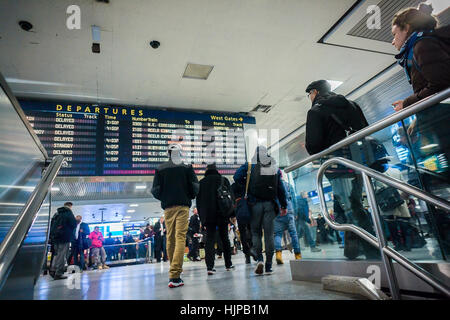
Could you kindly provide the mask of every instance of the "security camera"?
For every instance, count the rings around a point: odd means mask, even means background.
[[[18,23],[22,30],[23,29],[25,31],[30,31],[33,27],[33,26],[30,22],[22,20],[23,21],[19,21],[19,23]]]
[[[156,49],[160,46],[160,42],[155,40],[154,40],[150,42],[150,46],[155,49]]]

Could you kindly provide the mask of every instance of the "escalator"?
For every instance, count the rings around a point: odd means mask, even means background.
[[[0,142],[0,203],[0,299],[33,299],[34,286],[38,278],[45,260],[51,210],[50,188],[62,165],[63,161],[62,155],[49,160],[47,153],[27,121],[24,114],[1,74],[0,75],[0,134],[2,138]]]

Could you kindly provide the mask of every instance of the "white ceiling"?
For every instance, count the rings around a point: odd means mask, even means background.
[[[189,0],[111,0],[109,4],[98,3],[93,0],[1,0],[0,5],[0,70],[8,80],[15,94],[22,97],[55,98],[90,102],[95,101],[114,104],[132,104],[196,110],[214,110],[228,112],[249,112],[258,104],[276,105],[268,114],[260,113],[255,114],[258,128],[279,129],[280,139],[303,124],[310,105],[305,96],[304,89],[311,81],[323,78],[345,82],[336,92],[348,93],[394,62],[394,58],[388,55],[316,43],[356,1],[354,0],[278,0]],[[215,66],[208,80],[181,79],[188,62]],[[68,30],[66,26],[66,8],[74,3],[81,7],[81,30]],[[101,54],[91,53],[91,25],[101,26]],[[353,46],[364,48],[370,41],[370,48],[386,52],[386,43],[351,37]],[[30,21],[34,26],[34,32],[23,32],[16,23],[21,19]],[[354,14],[359,17],[373,1],[364,1]],[[160,49],[154,50],[148,44],[153,39],[161,42]],[[44,82],[34,84],[28,81]]]

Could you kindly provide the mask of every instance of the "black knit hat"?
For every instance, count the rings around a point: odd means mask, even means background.
[[[306,87],[306,91],[308,94],[311,90],[315,89],[321,93],[322,94],[327,93],[331,91],[331,86],[328,81],[324,80],[318,80],[309,84],[307,88]]]

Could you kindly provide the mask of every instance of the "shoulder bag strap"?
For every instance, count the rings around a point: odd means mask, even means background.
[[[341,120],[333,113],[332,112],[331,116],[336,123],[346,132],[346,136],[349,136],[352,132],[353,130],[351,126],[345,126]]]
[[[246,185],[245,194],[244,198],[247,199],[248,193],[249,182],[251,173],[251,164],[249,161],[247,171]]]

